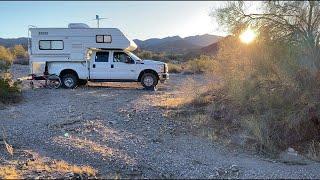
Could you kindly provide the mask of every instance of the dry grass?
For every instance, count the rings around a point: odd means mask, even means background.
[[[22,178],[21,175],[14,166],[0,166],[0,178],[5,179],[20,179]]]
[[[53,173],[59,173],[63,174],[73,172],[71,173],[84,174],[84,173],[90,176],[95,176],[96,174],[96,170],[89,166],[83,166],[71,165],[68,163],[62,160],[53,162],[47,162],[40,159],[38,160],[32,161],[28,161],[27,166],[23,167],[24,168],[28,171],[38,172],[39,171],[43,171],[50,174]]]
[[[320,162],[320,141],[311,141],[311,143],[309,145],[307,153],[307,157],[308,157],[313,160],[318,161]]]
[[[38,154],[34,152],[30,151],[22,151],[18,150],[12,158],[8,161],[2,161],[0,167],[0,179],[13,179],[30,178],[34,179],[35,178],[72,178],[73,175],[79,175],[83,177],[96,177],[98,171],[89,166],[83,165],[85,166],[74,165],[62,160],[57,160],[45,157],[42,157]],[[32,158],[29,157],[32,156]]]

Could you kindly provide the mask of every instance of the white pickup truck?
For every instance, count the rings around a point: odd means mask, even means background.
[[[82,23],[70,23],[67,28],[28,28],[31,35],[28,41],[28,50],[30,57],[30,73],[34,79],[45,77],[42,75],[56,75],[60,77],[63,87],[68,88],[73,88],[79,84],[84,84],[88,81],[97,82],[140,82],[146,89],[152,89],[157,86],[158,82],[163,82],[169,78],[168,69],[167,64],[159,61],[147,60],[142,60],[132,53],[138,46],[117,28],[91,28],[87,25]]]
[[[87,56],[87,61],[81,63],[77,62],[47,62],[47,67],[49,75],[50,74],[60,75],[63,87],[68,88],[74,88],[78,84],[85,84],[88,80],[94,82],[140,82],[144,87],[148,89],[156,87],[159,81],[163,82],[169,78],[168,69],[167,64],[159,61],[147,60],[142,60],[131,52],[122,50],[89,50]]]

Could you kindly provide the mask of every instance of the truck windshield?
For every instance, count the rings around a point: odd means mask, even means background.
[[[142,61],[140,58],[131,52],[128,52],[129,56],[136,61]]]

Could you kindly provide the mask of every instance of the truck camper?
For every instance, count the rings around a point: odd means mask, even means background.
[[[28,28],[31,36],[28,41],[28,50],[30,58],[30,73],[34,79],[40,79],[45,75],[55,75],[61,78],[61,85],[65,88],[73,88],[80,84],[85,84],[89,81],[96,82],[141,82],[142,86],[148,89],[155,88],[159,82],[163,82],[169,78],[168,69],[167,64],[159,61],[147,60],[143,60],[132,53],[138,46],[117,28],[91,28],[87,25],[82,23],[70,23],[67,28]]]

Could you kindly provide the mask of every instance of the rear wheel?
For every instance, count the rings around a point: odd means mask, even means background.
[[[158,79],[156,75],[152,73],[147,73],[143,74],[141,78],[141,82],[142,86],[143,86],[147,89],[154,89],[158,83]]]
[[[65,74],[62,78],[62,83],[64,88],[70,89],[74,88],[77,84],[77,80],[78,81],[76,76],[73,74]]]

